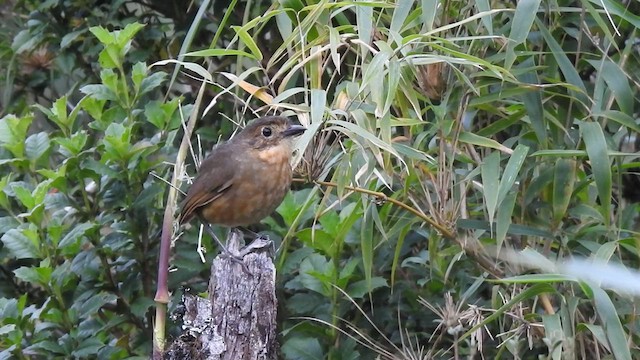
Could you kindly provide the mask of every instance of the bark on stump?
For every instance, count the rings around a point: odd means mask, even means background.
[[[239,250],[242,235],[232,230],[228,243],[230,253],[237,254],[241,261],[221,254],[213,261],[209,286],[209,298],[206,299],[191,295],[184,295],[183,300],[184,309],[182,334],[172,344],[165,354],[165,359],[264,360],[276,359],[279,350],[276,327],[277,300],[275,294],[275,268],[270,253],[272,249],[271,241],[259,238],[245,248]]]

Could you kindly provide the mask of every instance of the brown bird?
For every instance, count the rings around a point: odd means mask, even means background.
[[[271,116],[257,119],[249,124],[232,139],[215,147],[208,157],[202,162],[199,171],[182,204],[179,220],[180,225],[189,222],[195,215],[209,223],[230,227],[245,226],[257,223],[273,212],[282,201],[289,189],[292,179],[292,171],[291,162],[294,138],[307,130],[299,125],[293,125],[285,117]],[[216,239],[220,246],[225,247]]]

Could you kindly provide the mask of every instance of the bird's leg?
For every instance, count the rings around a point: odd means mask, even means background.
[[[248,232],[253,238],[253,240],[261,239],[263,240],[270,241],[269,235],[257,233],[248,229],[249,228],[241,227],[241,230],[244,232]]]
[[[230,251],[229,250],[218,238],[215,234],[210,224],[202,215],[198,214],[198,216],[200,220],[204,226],[205,229],[209,234],[217,243],[220,248],[224,254],[230,257],[235,260],[237,260],[242,263],[242,258],[239,254],[235,254]]]
[[[275,254],[275,242],[271,241],[268,235],[254,232],[248,229],[243,227],[242,230],[249,233],[253,237],[253,241],[242,249],[240,252],[244,255],[254,250],[258,249],[262,249],[270,246],[269,253],[272,259]]]

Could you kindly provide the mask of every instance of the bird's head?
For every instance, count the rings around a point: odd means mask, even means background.
[[[303,126],[292,124],[287,118],[278,116],[270,116],[257,119],[248,124],[233,140],[235,142],[241,142],[257,150],[265,150],[270,148],[279,147],[291,151],[294,139],[306,130]]]

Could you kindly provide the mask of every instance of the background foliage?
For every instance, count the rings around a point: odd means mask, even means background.
[[[640,5],[632,1],[462,1],[332,2],[328,1],[224,2],[52,0],[43,2],[14,0],[2,3],[0,131],[0,358],[147,358],[150,348],[158,232],[184,120],[195,110],[202,114],[194,146],[205,150],[235,129],[234,124],[271,112],[295,117],[309,129],[300,141],[298,175],[302,179],[273,216],[254,229],[268,232],[277,241],[282,355],[287,359],[426,358],[459,358],[478,355],[501,358],[638,358],[639,239],[635,148],[638,111]],[[184,287],[204,291],[209,271],[196,252],[197,229],[187,229],[175,244],[170,283],[176,299]],[[185,183],[194,172],[191,165],[179,176]]]

